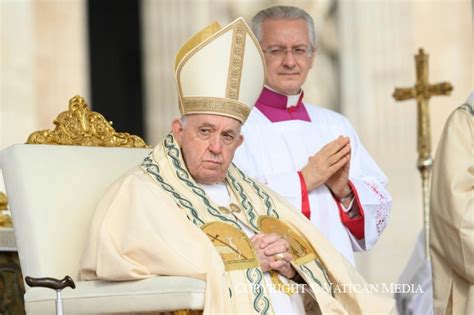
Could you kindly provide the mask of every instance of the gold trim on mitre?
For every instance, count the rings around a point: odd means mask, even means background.
[[[175,60],[175,73],[178,74],[178,66],[182,63],[184,58],[194,49],[201,44],[207,40],[216,33],[222,28],[218,22],[215,21],[209,25],[199,32],[190,38],[179,50],[176,55]],[[181,88],[179,81],[178,83],[178,93],[179,109],[181,114],[185,113],[183,106]]]
[[[180,49],[176,54],[175,63],[175,71],[178,65],[186,54],[190,52],[190,51],[210,37],[215,33],[222,28],[219,23],[215,21],[199,32],[190,38]]]
[[[239,99],[240,84],[242,72],[243,62],[245,49],[246,31],[246,26],[243,20],[237,20],[233,25],[233,34],[230,60],[229,65],[227,82],[226,95],[225,93],[226,98],[237,100]]]
[[[205,113],[229,116],[242,122],[246,120],[250,112],[250,108],[244,104],[235,100],[228,99],[224,98],[206,97],[185,97],[183,100],[183,105],[186,111],[182,114],[199,114],[205,112]]]
[[[263,70],[262,77],[262,89],[265,78],[266,64],[265,66],[264,57],[257,40],[244,19],[240,17],[228,25],[219,29],[218,23],[213,23],[194,36],[187,42],[183,46],[177,53],[175,64],[175,73],[177,84],[180,114],[184,115],[189,114],[201,114],[205,113],[222,115],[234,118],[243,123],[247,118],[254,103],[243,101],[247,97],[245,91],[241,91],[241,84],[245,59],[247,38],[253,43],[260,58]],[[228,54],[229,62],[225,70],[223,68],[221,74],[225,72],[225,77],[222,77],[222,81],[226,81],[222,93],[200,93],[196,91],[192,94],[186,95],[187,83],[182,77],[182,71],[194,55],[230,31],[232,32],[230,44],[227,51],[223,51],[222,55]],[[205,80],[205,65],[202,70],[196,70],[195,80]],[[246,72],[248,76],[249,69],[247,64]],[[216,73],[210,73],[207,75],[220,75]],[[255,100],[259,97],[256,95]]]

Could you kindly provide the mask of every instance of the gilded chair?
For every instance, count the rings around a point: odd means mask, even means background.
[[[69,110],[60,114],[54,122],[56,129],[39,131],[30,135],[26,144],[13,145],[0,152],[0,160],[12,215],[18,251],[23,275],[33,277],[50,277],[61,279],[67,274],[74,280],[76,289],[66,288],[62,291],[64,314],[130,313],[142,312],[153,313],[181,310],[200,310],[203,306],[205,285],[203,281],[186,277],[160,276],[138,281],[115,282],[103,281],[82,281],[78,278],[79,262],[95,206],[110,184],[128,169],[138,165],[150,150],[140,138],[126,133],[117,133],[101,114],[90,111],[82,98],[77,96],[70,100]],[[54,314],[55,304],[55,292],[47,288],[26,286],[25,307],[28,314]]]

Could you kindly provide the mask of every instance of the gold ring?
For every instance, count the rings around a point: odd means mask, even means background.
[[[284,253],[278,253],[274,255],[273,256],[275,260],[275,261],[279,261],[284,259]]]

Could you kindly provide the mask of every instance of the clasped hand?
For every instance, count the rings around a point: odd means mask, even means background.
[[[341,136],[327,144],[319,151],[309,158],[308,164],[301,170],[308,190],[312,190],[325,183],[336,197],[341,198],[349,194],[351,190],[348,184],[348,179],[350,167],[350,157],[351,153],[350,138]]]
[[[262,271],[276,270],[283,276],[290,279],[296,275],[296,272],[290,263],[292,256],[288,251],[290,247],[289,242],[285,239],[274,233],[268,234],[256,234],[251,239],[258,257]],[[282,258],[278,260],[274,259],[276,254],[282,254],[277,258]]]

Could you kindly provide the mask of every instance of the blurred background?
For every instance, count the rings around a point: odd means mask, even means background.
[[[67,110],[69,99],[76,95],[84,96],[90,106],[113,122],[114,129],[142,136],[148,144],[154,145],[169,131],[171,120],[179,115],[173,69],[175,53],[186,39],[215,20],[223,25],[242,15],[247,21],[262,8],[278,4],[288,4],[298,6],[308,11],[316,21],[318,50],[313,69],[304,87],[306,100],[343,113],[352,123],[365,146],[388,177],[393,206],[388,226],[373,250],[356,255],[358,268],[370,283],[395,283],[407,262],[422,226],[422,197],[420,176],[416,168],[416,101],[396,102],[391,95],[395,87],[412,87],[416,81],[414,56],[422,47],[429,56],[429,76],[431,84],[447,80],[455,87],[450,96],[433,97],[430,101],[433,157],[445,121],[451,111],[464,102],[473,88],[473,2],[468,0],[337,0],[287,1],[167,0],[0,0],[0,150],[16,143],[24,143],[31,132],[41,129],[51,129],[58,113]],[[3,184],[0,177],[0,191],[4,191]]]

